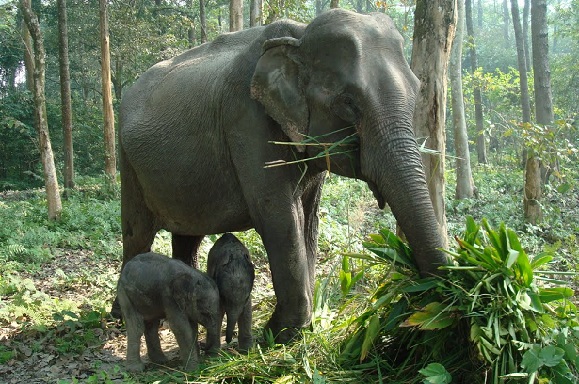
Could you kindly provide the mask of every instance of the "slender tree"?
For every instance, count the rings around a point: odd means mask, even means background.
[[[262,6],[263,8],[262,0],[250,0],[250,27],[252,27],[257,26],[262,24]]]
[[[101,49],[101,70],[103,110],[104,128],[105,160],[105,174],[108,180],[112,184],[116,184],[116,162],[115,139],[114,115],[112,102],[111,81],[110,56],[108,27],[107,0],[99,0],[100,33]]]
[[[549,52],[548,32],[547,23],[547,7],[546,0],[531,0],[531,29],[534,81],[535,103],[535,111],[537,123],[541,125],[548,125],[553,123],[554,118],[550,77],[550,69],[548,56]],[[525,221],[534,224],[538,223],[542,218],[542,211],[540,203],[541,195],[541,189],[540,154],[533,151],[529,151],[525,171],[525,183],[523,200]]]
[[[70,189],[74,188],[74,164],[73,151],[72,128],[72,108],[70,78],[69,63],[68,34],[66,0],[57,0],[58,16],[59,46],[59,65],[61,98],[61,106],[62,124],[64,144],[64,189]]]
[[[46,110],[45,85],[45,53],[41,30],[37,17],[32,10],[30,0],[19,0],[19,7],[23,16],[24,22],[29,32],[32,39],[32,45],[33,51],[29,53],[34,62],[33,68],[25,68],[29,71],[33,70],[33,90],[35,122],[39,140],[39,146],[47,197],[48,215],[48,219],[55,220],[60,217],[62,210],[62,205],[59,190],[53,153],[49,133]]]
[[[456,183],[455,198],[459,200],[474,197],[475,189],[470,162],[470,155],[464,105],[462,85],[462,53],[463,37],[465,21],[465,9],[463,0],[457,0],[457,20],[456,31],[452,47],[449,68],[449,76],[451,83],[451,94],[453,125],[455,153],[456,153]]]
[[[439,224],[444,244],[448,244],[444,196],[444,175],[445,137],[444,133],[447,84],[447,72],[456,23],[456,0],[418,0],[416,5],[411,66],[412,70],[421,81],[421,87],[417,98],[414,119],[414,127],[416,136],[426,138],[426,147],[437,152],[437,154],[423,153],[423,159],[430,195]]]
[[[530,0],[524,0],[523,14],[522,27],[524,46],[526,67],[528,71],[532,66],[531,61],[531,56],[529,46],[530,48],[529,39],[529,33],[528,28],[529,30],[530,6]]]
[[[502,6],[503,22],[503,32],[504,44],[506,48],[510,48],[510,20],[509,11],[508,0],[503,0]]]
[[[520,83],[522,118],[523,123],[529,123],[531,120],[531,109],[528,85],[527,70],[524,45],[524,37],[521,24],[519,7],[518,4],[518,0],[511,0],[511,9],[513,24],[517,53],[517,59]]]
[[[486,142],[484,132],[484,124],[482,106],[482,97],[480,87],[474,81],[473,92],[474,97],[475,117],[476,130],[477,134],[476,139],[477,159],[480,164],[485,164],[488,162],[486,150]],[[471,66],[471,73],[473,77],[478,67],[473,23],[472,14],[472,0],[466,0],[465,5],[465,16],[467,31],[469,46],[469,50]]]
[[[230,32],[239,31],[243,29],[243,0],[230,0]]]
[[[207,42],[208,41],[207,32],[207,22],[206,17],[205,0],[199,0],[199,13],[200,19],[201,37],[200,39],[202,44]]]

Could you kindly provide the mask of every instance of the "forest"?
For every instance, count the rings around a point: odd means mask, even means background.
[[[579,0],[249,0],[0,0],[0,383],[353,383],[577,383],[579,379],[579,323],[576,292],[579,288]],[[327,169],[320,199],[316,273],[310,324],[291,343],[280,343],[264,329],[277,304],[266,246],[256,229],[235,233],[250,251],[256,269],[252,300],[254,346],[245,353],[224,342],[217,356],[203,356],[198,369],[187,372],[181,368],[177,343],[166,322],[159,331],[169,363],[163,366],[147,360],[145,342],[140,349],[147,368],[139,374],[125,370],[126,324],[110,315],[123,258],[119,130],[121,101],[145,71],[157,63],[228,34],[289,19],[308,24],[336,7],[360,14],[375,12],[389,15],[403,39],[403,55],[421,83],[412,120],[444,255],[451,261],[439,269],[440,274],[424,276],[418,251],[407,241],[394,205],[379,210],[375,185],[333,173],[333,152],[351,142],[321,143],[325,151],[302,162]],[[155,236],[152,250],[170,256],[175,249],[170,231],[161,230]],[[206,256],[219,234],[204,237],[199,250],[200,269],[205,270]],[[295,147],[317,143],[321,136],[298,142]]]

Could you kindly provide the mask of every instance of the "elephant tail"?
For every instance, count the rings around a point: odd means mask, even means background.
[[[235,311],[229,311],[225,313],[227,314],[226,336],[226,342],[229,343],[232,341],[233,337],[234,330],[238,319],[238,314],[234,313]]]

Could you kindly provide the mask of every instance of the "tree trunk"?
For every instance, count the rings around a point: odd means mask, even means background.
[[[339,8],[339,0],[330,0],[330,8]]]
[[[475,189],[470,162],[470,156],[467,129],[464,108],[462,85],[462,48],[465,19],[465,13],[463,0],[457,0],[457,23],[455,36],[451,51],[451,55],[449,69],[449,76],[451,83],[451,95],[454,136],[454,141],[456,156],[456,182],[455,198],[460,199],[473,198]]]
[[[504,44],[505,48],[509,48],[510,44],[510,25],[509,27],[510,20],[508,2],[508,0],[503,0],[502,8],[503,12],[503,32]]]
[[[200,39],[202,44],[207,42],[207,23],[206,16],[205,1],[203,0],[199,0],[199,9],[200,21],[201,35],[201,39]]]
[[[427,137],[426,147],[439,152],[435,154],[422,154],[422,158],[430,195],[443,239],[444,247],[448,242],[444,195],[445,121],[445,114],[447,83],[447,71],[456,23],[456,0],[419,0],[416,5],[411,68],[416,75],[421,81],[421,88],[417,98],[414,116],[414,126],[416,137]]]
[[[547,20],[546,13],[547,9],[546,0],[531,0],[531,28],[534,80],[535,104],[535,111],[537,123],[543,125],[553,124],[554,119],[550,78],[550,70],[548,56],[549,52]],[[541,195],[540,160],[540,155],[534,151],[529,151],[526,166],[525,176],[524,211],[525,221],[534,224],[540,221],[542,217],[540,202]]]
[[[250,0],[250,27],[258,26],[262,24],[262,1],[260,0]]]
[[[517,50],[517,60],[519,72],[521,97],[522,117],[523,123],[529,123],[531,120],[531,113],[530,100],[528,86],[527,71],[524,46],[524,38],[521,26],[518,3],[518,0],[511,0],[511,9],[515,39]]]
[[[108,27],[107,4],[107,0],[100,0],[100,6],[99,10],[100,22],[101,58],[102,81],[104,132],[105,158],[105,175],[109,183],[116,184],[116,162],[115,139],[114,116],[112,101],[111,84],[110,56],[109,43]]]
[[[230,0],[230,32],[239,31],[243,29],[243,0]]]
[[[61,104],[62,124],[64,144],[64,186],[65,190],[74,188],[74,164],[73,151],[72,128],[72,109],[70,79],[68,45],[66,0],[57,0],[58,16],[59,44],[59,66],[60,76]]]
[[[32,93],[34,92],[34,50],[29,30],[24,20],[23,20],[21,28],[22,32],[22,37],[25,48],[24,53],[24,57],[26,81],[26,85],[28,90]]]
[[[473,90],[475,113],[475,120],[477,136],[476,141],[477,159],[480,164],[485,164],[488,162],[486,150],[486,142],[484,134],[484,124],[482,106],[482,99],[480,87],[474,81],[473,86]],[[478,66],[477,61],[472,13],[472,0],[465,0],[465,15],[467,30],[471,67],[471,74],[474,76]]]
[[[26,67],[27,71],[33,70],[33,93],[35,109],[35,122],[39,138],[39,147],[43,169],[46,192],[47,196],[48,216],[49,220],[56,220],[60,217],[62,210],[62,205],[59,193],[59,189],[47,121],[45,92],[45,54],[40,26],[37,18],[31,8],[30,0],[19,0],[19,6],[23,16],[25,24],[32,38],[33,49],[30,53],[33,58],[34,64],[33,69]]]
[[[531,56],[529,48],[530,44],[529,43],[529,33],[528,29],[529,25],[530,7],[530,0],[524,0],[523,17],[522,28],[523,32],[524,44],[525,55],[526,67],[529,71],[531,67]]]

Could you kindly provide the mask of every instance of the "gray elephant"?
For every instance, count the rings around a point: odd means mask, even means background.
[[[249,251],[237,237],[230,233],[226,233],[217,240],[209,252],[207,260],[207,274],[216,281],[219,290],[221,306],[221,321],[224,314],[227,314],[226,339],[227,344],[232,341],[235,325],[238,324],[238,344],[240,350],[248,350],[252,345],[252,336],[251,332],[252,322],[252,305],[251,296],[255,275],[254,267],[251,260]]]
[[[277,303],[267,326],[279,342],[287,342],[311,321],[316,258],[320,194],[326,171],[366,181],[382,209],[387,202],[410,243],[422,275],[437,273],[437,267],[448,262],[440,249],[442,241],[425,181],[425,176],[412,125],[414,105],[419,83],[403,56],[403,39],[388,16],[381,14],[361,15],[338,8],[319,15],[308,26],[287,20],[224,35],[152,67],[124,94],[120,110],[121,214],[124,264],[136,255],[149,250],[158,230],[165,229],[172,233],[173,256],[191,264],[204,235],[240,231],[254,227],[262,239],[268,256]],[[263,167],[272,162],[285,166]]]
[[[199,357],[197,342],[199,322],[207,329],[207,350],[214,353],[220,346],[220,324],[219,293],[215,282],[206,274],[192,268],[181,261],[151,252],[138,255],[124,266],[119,279],[117,289],[118,299],[127,331],[127,349],[126,368],[130,371],[141,371],[145,368],[140,356],[141,337],[144,332],[149,359],[158,364],[165,364],[168,360],[161,349],[158,331],[160,320],[166,318],[176,338],[180,351],[180,357],[187,372],[197,368]]]

